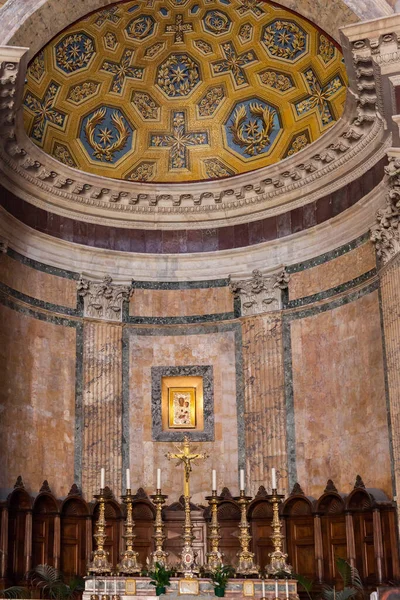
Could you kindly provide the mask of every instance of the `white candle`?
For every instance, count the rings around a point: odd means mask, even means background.
[[[159,467],[157,470],[157,490],[160,490],[161,488],[161,470]]]
[[[276,578],[275,580],[275,598],[279,598],[278,584],[278,580]]]
[[[266,581],[262,580],[262,598],[265,598],[265,582]]]
[[[216,491],[217,490],[217,486],[216,471],[214,468],[212,471],[212,491]]]
[[[101,468],[101,483],[100,488],[103,489],[104,489],[105,485],[105,469],[103,468]]]
[[[127,490],[129,490],[131,489],[130,474],[130,468],[126,469],[126,486]]]
[[[240,491],[244,491],[245,489],[245,485],[244,470],[242,469],[240,469]]]
[[[289,599],[289,586],[287,578],[285,581],[285,585],[286,599]]]
[[[276,469],[274,468],[273,467],[271,471],[272,479],[272,489],[275,490],[277,489],[276,473]]]

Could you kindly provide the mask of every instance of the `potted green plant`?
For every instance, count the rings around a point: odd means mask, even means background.
[[[156,590],[156,596],[166,593],[166,588],[170,583],[170,579],[173,574],[173,571],[165,568],[166,567],[158,562],[156,562],[153,570],[148,572],[148,575],[151,579],[150,584],[155,586]]]
[[[233,576],[234,570],[232,566],[226,565],[224,566],[220,566],[211,572],[211,580],[214,586],[214,592],[217,597],[225,597],[225,591],[229,578]]]
[[[343,589],[337,591],[335,587],[323,586],[322,593],[323,600],[348,600],[358,597],[356,596],[362,597],[363,593],[363,586],[360,575],[357,569],[353,567],[344,559],[340,557],[336,557],[336,566],[341,578],[343,582]]]

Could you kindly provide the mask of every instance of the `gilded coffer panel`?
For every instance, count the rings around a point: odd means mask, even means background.
[[[67,165],[97,174],[125,180],[166,182],[216,179],[255,170],[295,154],[315,140],[335,123],[342,114],[347,82],[342,54],[331,38],[302,17],[274,3],[254,0],[168,0],[164,3],[154,0],[132,0],[111,5],[80,20],[61,33],[36,55],[29,66],[24,101],[25,127],[32,140],[46,152]]]

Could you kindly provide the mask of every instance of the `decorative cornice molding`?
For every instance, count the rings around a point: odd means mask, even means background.
[[[128,301],[133,293],[133,286],[116,285],[112,283],[112,278],[107,274],[100,283],[86,279],[81,276],[77,286],[78,295],[83,298],[84,308],[84,317],[121,322],[122,320],[122,310],[124,301]]]
[[[229,287],[234,296],[240,299],[243,316],[255,315],[278,310],[282,308],[282,291],[288,287],[289,275],[284,269],[277,273],[267,276],[263,275],[259,270],[255,269],[252,273],[252,277],[250,279],[234,281],[230,275],[230,282]]]
[[[370,234],[370,239],[375,245],[378,257],[385,264],[395,257],[400,251],[400,232],[399,228],[400,216],[400,149],[392,149],[389,154],[389,165],[384,169],[388,177],[389,191],[386,197],[386,203],[385,207],[379,210],[376,215],[376,223],[371,227]]]

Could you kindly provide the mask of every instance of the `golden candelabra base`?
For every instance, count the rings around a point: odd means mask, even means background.
[[[156,508],[155,531],[153,538],[155,541],[155,550],[150,555],[149,564],[150,568],[154,569],[157,563],[161,566],[167,567],[169,553],[163,550],[163,544],[166,538],[164,531],[162,516],[162,506],[165,502],[168,496],[162,494],[161,489],[157,489],[156,494],[150,496]]]
[[[116,568],[117,573],[123,575],[131,575],[140,573],[142,569],[142,565],[138,561],[139,553],[135,551],[133,547],[134,539],[136,536],[134,533],[134,526],[135,526],[132,515],[133,514],[132,503],[133,498],[130,489],[127,489],[126,494],[121,497],[126,506],[127,515],[125,525],[125,533],[123,537],[126,541],[126,550],[121,555],[121,559]]]
[[[273,534],[270,536],[274,546],[274,551],[269,554],[270,562],[266,567],[266,571],[270,576],[274,576],[285,573],[289,576],[292,572],[292,567],[286,561],[288,555],[283,552],[283,541],[284,537],[281,532],[282,525],[279,516],[279,504],[284,496],[278,494],[276,489],[272,489],[272,494],[269,498],[269,500],[272,504],[273,510],[273,515],[272,524]]]
[[[198,554],[194,549],[192,544],[194,539],[193,530],[193,526],[191,521],[190,506],[190,496],[184,496],[185,520],[183,527],[183,548],[181,552],[181,559],[178,568],[178,573],[182,574],[185,579],[191,579],[198,575],[200,570],[197,561]]]
[[[251,575],[255,574],[259,575],[260,570],[259,566],[254,563],[254,553],[249,550],[249,545],[252,538],[249,532],[250,526],[247,520],[246,510],[251,498],[251,497],[245,495],[245,493],[242,489],[240,492],[240,496],[235,498],[240,507],[241,515],[241,521],[239,526],[240,532],[238,537],[241,545],[241,551],[237,553],[238,561],[236,569],[237,574],[242,575]]]
[[[219,542],[221,538],[217,515],[218,510],[219,498],[216,491],[213,491],[211,496],[206,496],[211,510],[211,516],[208,539],[210,551],[206,555],[206,561],[205,568],[207,572],[213,572],[217,569],[223,566],[223,559],[224,555],[219,551]]]
[[[89,574],[107,575],[112,573],[112,566],[108,559],[108,552],[105,551],[104,546],[107,537],[105,531],[106,526],[105,515],[105,507],[106,499],[104,493],[104,489],[100,489],[100,494],[93,496],[99,501],[99,517],[96,526],[96,532],[94,536],[97,546],[96,550],[92,553],[91,560],[87,565],[87,570]]]

